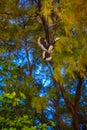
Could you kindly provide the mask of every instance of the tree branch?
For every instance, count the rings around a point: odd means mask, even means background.
[[[76,94],[74,104],[75,108],[77,108],[80,98],[81,93],[81,89],[83,81],[83,78],[79,78],[78,84],[76,90]]]
[[[50,17],[53,23],[50,27],[52,27],[52,31],[51,36],[52,41],[54,41],[56,29],[57,29],[58,17],[55,11],[53,9],[50,16]]]
[[[37,4],[39,13],[39,16],[42,22],[45,33],[46,39],[49,44],[49,29],[48,22],[44,16],[40,14],[41,12],[41,0],[38,0]]]
[[[26,56],[28,63],[28,70],[30,73],[30,77],[32,74],[32,68],[29,57],[28,46],[25,47]]]
[[[74,106],[73,105],[68,98],[65,93],[64,89],[62,85],[58,85],[60,86],[60,90],[64,99],[65,103],[66,103],[67,107],[72,114],[74,114]]]
[[[15,114],[18,116],[20,116],[20,115],[16,107],[17,106],[13,106]]]

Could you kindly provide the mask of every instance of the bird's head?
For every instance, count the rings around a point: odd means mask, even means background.
[[[54,39],[56,40],[54,41],[57,41],[61,38],[58,37]]]

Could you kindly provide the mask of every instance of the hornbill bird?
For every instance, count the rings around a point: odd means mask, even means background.
[[[39,37],[38,40],[38,44],[43,50],[43,56],[42,54],[43,58],[44,59],[48,61],[50,61],[52,58],[50,55],[52,52],[54,48],[54,46],[57,40],[61,39],[60,38],[56,38],[53,43],[48,44],[46,40],[43,38]]]

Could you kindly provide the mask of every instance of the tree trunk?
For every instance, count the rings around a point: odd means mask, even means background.
[[[60,100],[59,95],[59,90],[57,89],[56,88],[58,88],[58,84],[59,83],[55,82],[55,84],[54,88],[55,86],[56,91],[55,95],[56,93],[56,99],[54,99],[54,103],[53,101],[55,110],[54,116],[56,123],[55,130],[63,130],[63,123],[61,117],[61,115],[59,111],[59,106],[60,108],[59,103],[59,98]]]
[[[73,130],[80,130],[80,128],[78,116],[76,112],[72,117],[72,120]]]
[[[45,116],[43,110],[41,112],[41,119],[40,120],[42,124],[45,123]]]
[[[63,126],[61,118],[61,115],[56,113],[55,116],[56,123],[55,130],[63,130]]]

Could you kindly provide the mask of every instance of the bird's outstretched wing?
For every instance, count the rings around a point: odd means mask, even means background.
[[[38,45],[45,51],[47,51],[48,47],[46,40],[42,39],[44,38],[39,37],[38,40]]]

